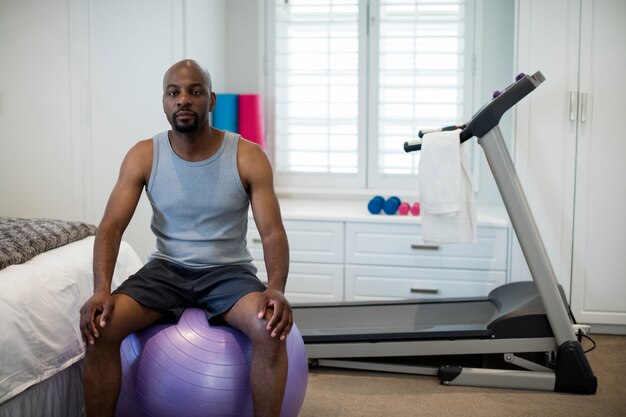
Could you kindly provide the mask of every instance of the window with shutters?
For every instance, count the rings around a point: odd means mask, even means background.
[[[269,21],[270,57],[268,83],[272,108],[269,133],[273,137],[274,165],[278,185],[304,187],[327,187],[374,188],[416,186],[419,153],[405,154],[403,142],[417,136],[418,130],[463,122],[467,118],[472,98],[472,73],[467,70],[472,59],[473,7],[468,0],[272,0]]]

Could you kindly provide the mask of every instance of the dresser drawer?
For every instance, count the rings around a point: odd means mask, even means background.
[[[421,226],[417,224],[390,224],[349,222],[346,226],[346,263],[351,264],[383,265],[396,266],[414,266],[440,268],[484,269],[499,270],[507,270],[507,255],[508,233],[507,228],[489,227],[478,227],[477,232],[477,244],[467,244],[425,245],[421,235]]]
[[[291,263],[285,294],[290,303],[298,303],[339,302],[343,301],[343,265],[337,264],[295,263]],[[260,261],[253,262],[258,267],[258,272],[257,276],[266,284],[268,279],[264,263]]]
[[[339,222],[305,221],[284,221],[284,226],[288,236],[290,251],[290,261],[296,262],[344,263],[344,250],[343,223]],[[247,237],[248,249],[255,260],[263,260],[263,251],[261,239],[258,230],[252,226],[249,228]]]
[[[482,297],[487,295],[492,289],[506,282],[506,271],[486,271],[451,269],[446,270],[442,269],[346,265],[345,301],[374,300],[413,299],[469,297]]]

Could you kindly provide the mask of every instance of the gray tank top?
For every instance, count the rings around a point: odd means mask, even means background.
[[[158,258],[174,262],[189,268],[202,268],[233,264],[250,263],[252,258],[247,248],[246,238],[249,202],[249,197],[242,185],[237,168],[237,152],[239,135],[229,132],[225,132],[223,143],[215,154],[208,159],[196,162],[189,162],[176,155],[170,144],[167,131],[153,137],[154,156],[151,174],[146,192],[153,209],[151,228],[156,237],[156,251],[150,255],[149,260]]]

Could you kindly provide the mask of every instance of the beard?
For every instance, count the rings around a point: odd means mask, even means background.
[[[177,112],[174,112],[172,119],[172,126],[177,132],[184,133],[192,132],[198,129],[198,116],[194,112],[194,116],[191,121],[181,122],[177,119]]]

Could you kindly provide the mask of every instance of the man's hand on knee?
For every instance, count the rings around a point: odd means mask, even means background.
[[[99,326],[104,328],[110,316],[114,306],[114,301],[113,296],[109,293],[94,293],[84,304],[80,311],[80,329],[83,340],[85,344],[93,345],[98,337],[99,337],[98,328],[95,323],[96,318],[99,314]]]
[[[278,337],[282,340],[285,340],[293,325],[293,318],[291,308],[289,303],[282,292],[272,289],[268,289],[262,293],[264,294],[263,302],[259,309],[258,318],[261,319],[265,318],[267,313],[271,312],[266,328],[271,333],[271,337]]]

